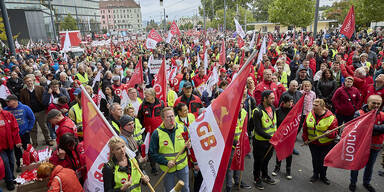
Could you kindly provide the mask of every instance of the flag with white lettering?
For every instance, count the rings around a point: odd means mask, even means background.
[[[353,5],[352,5],[343,23],[343,24],[340,29],[340,33],[344,35],[349,39],[351,38],[355,30],[355,18],[354,9]]]
[[[157,43],[163,40],[159,33],[153,29],[152,29],[148,35],[146,42],[146,47],[149,49],[155,49],[157,44]]]
[[[256,53],[253,53],[244,66],[240,69],[238,77],[234,80],[231,83],[218,98],[213,101],[211,105],[206,108],[204,112],[189,126],[191,141],[195,155],[204,180],[199,191],[209,192],[207,191],[221,191],[221,190],[226,173],[232,148],[233,141],[237,118],[239,113],[242,94],[232,94],[235,93],[243,93],[247,78],[250,71],[250,62]]]
[[[300,124],[300,120],[302,115],[302,111],[304,103],[304,96],[300,98],[300,99],[294,106],[285,118],[281,123],[276,132],[272,137],[269,142],[273,145],[276,151],[276,154],[279,160],[280,161],[286,158],[292,154],[294,148],[294,144],[296,140],[297,132]]]
[[[137,84],[142,84],[144,82],[143,77],[142,59],[142,58],[143,57],[139,57],[139,59],[138,63],[135,68],[134,72],[131,77],[129,81],[126,86],[126,88],[130,88],[135,86]]]
[[[234,20],[236,28],[236,32],[243,40],[246,35],[238,21],[237,21],[235,17]]]
[[[372,110],[372,111],[350,121],[345,125],[340,141],[337,143],[327,155],[324,160],[324,166],[344,169],[351,170],[359,170],[363,168],[367,163],[369,158],[373,127],[375,122],[376,115],[376,111]]]

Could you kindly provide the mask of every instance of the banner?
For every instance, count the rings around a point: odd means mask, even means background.
[[[343,23],[343,24],[340,29],[340,33],[344,35],[349,39],[351,38],[355,30],[355,18],[354,9],[353,5],[352,5]]]
[[[324,166],[344,169],[351,170],[359,170],[363,168],[367,164],[370,154],[370,146],[371,144],[373,127],[375,122],[376,115],[376,111],[372,111],[350,121],[345,125],[340,141],[337,143],[327,155],[324,160]]]
[[[135,86],[137,84],[142,84],[143,82],[143,74],[142,61],[142,57],[139,57],[139,59],[138,63],[135,68],[134,72],[131,77],[128,83],[126,84],[126,88],[130,88]]]
[[[300,126],[300,122],[302,114],[302,111],[304,103],[304,97],[303,95],[300,99],[294,106],[285,118],[281,123],[277,130],[270,140],[269,142],[273,145],[276,151],[276,154],[279,160],[280,161],[286,158],[292,154],[294,147],[299,126]]]
[[[153,29],[152,29],[148,35],[146,42],[146,47],[149,49],[155,49],[157,44],[157,43],[163,40],[159,33]]]
[[[257,54],[254,52],[247,62],[239,72],[238,78],[232,81],[230,85],[212,103],[189,127],[190,133],[191,141],[201,173],[204,178],[200,191],[208,192],[213,191],[221,191],[227,169],[232,147],[237,118],[239,113],[242,96],[246,82],[250,68],[250,60]]]
[[[11,93],[7,86],[6,86],[3,84],[1,84],[0,87],[0,98],[4,99],[4,101],[7,97],[7,96],[11,95]]]
[[[167,84],[166,75],[165,62],[165,58],[163,58],[163,61],[161,65],[160,69],[158,73],[155,77],[153,88],[154,88],[156,92],[156,96],[159,100],[163,100],[165,104],[166,103],[167,93],[166,95]]]
[[[264,36],[261,47],[259,53],[257,60],[257,64],[259,64],[262,60],[264,53],[265,55],[267,51],[266,46],[266,37]]]
[[[238,21],[237,21],[235,17],[234,20],[236,28],[236,32],[243,40],[246,35]]]
[[[222,66],[224,66],[226,62],[226,55],[225,42],[223,38],[222,42],[220,54],[219,59],[219,64]]]

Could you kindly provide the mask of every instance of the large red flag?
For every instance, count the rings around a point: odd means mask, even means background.
[[[180,35],[181,34],[177,25],[175,21],[174,20],[170,28],[170,31],[172,35]]]
[[[213,101],[211,105],[207,107],[203,113],[190,126],[190,135],[194,151],[204,180],[202,185],[199,191],[221,191],[228,165],[231,152],[237,119],[239,113],[242,94],[232,94],[235,93],[243,93],[247,78],[250,71],[250,61],[257,54],[254,52],[237,74],[238,74],[231,83],[218,98]]]
[[[152,29],[148,35],[146,42],[146,44],[145,44],[148,49],[155,49],[158,42],[164,41],[163,40],[159,33],[153,29]]]
[[[88,94],[83,86],[81,86],[82,90],[81,107],[83,111],[82,115],[84,135],[84,145],[86,161],[87,173],[87,177],[85,182],[84,187],[86,191],[103,191],[103,180],[102,169],[104,165],[108,160],[109,148],[107,144],[109,140],[112,136],[117,136],[117,133],[115,133],[103,115]],[[128,154],[130,158],[134,158],[134,153],[128,150]]]
[[[165,58],[163,58],[163,61],[160,68],[158,73],[155,77],[153,88],[155,89],[156,93],[156,97],[159,99],[164,101],[165,104],[166,102],[166,94],[167,88],[166,77],[165,62]]]
[[[355,18],[354,9],[353,5],[352,5],[343,23],[343,24],[340,29],[340,33],[344,35],[349,39],[351,38],[355,30]]]
[[[137,64],[134,72],[132,76],[131,77],[130,81],[126,84],[126,88],[130,88],[135,86],[137,84],[142,84],[143,82],[143,74],[142,61],[142,57],[140,57],[139,60],[138,64]]]
[[[332,149],[327,155],[324,160],[324,166],[326,166],[350,170],[358,170],[364,167],[368,161],[370,152],[370,148],[372,137],[373,126],[375,122],[376,115],[376,111],[372,111],[350,121],[346,124],[342,134],[341,139]]]
[[[240,66],[241,68],[244,63],[245,55],[245,50],[242,50],[242,55],[240,61]]]
[[[251,151],[249,139],[247,132],[248,117],[243,121],[245,121],[243,125],[241,134],[237,143],[236,146],[233,156],[231,167],[232,170],[244,170],[244,157]]]
[[[226,56],[225,43],[224,39],[223,39],[221,47],[221,50],[219,58],[219,64],[223,66],[224,64],[225,66],[226,60]]]
[[[237,38],[238,47],[241,49],[245,44],[244,40],[240,37]]]
[[[282,122],[275,133],[270,140],[270,142],[274,147],[276,151],[276,154],[279,160],[280,161],[286,158],[292,154],[294,148],[294,144],[296,140],[297,133],[299,125],[300,125],[300,121],[302,114],[303,105],[304,101],[304,95],[294,106],[283,121]]]

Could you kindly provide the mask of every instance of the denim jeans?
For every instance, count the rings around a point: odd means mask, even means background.
[[[47,121],[47,126],[49,131],[50,137],[52,140],[56,139],[56,133],[55,126],[48,122]]]
[[[370,152],[369,159],[365,167],[363,178],[363,184],[369,184],[371,180],[374,164],[379,153],[379,150],[377,150],[371,149]],[[356,184],[357,182],[359,170],[355,170],[351,171],[351,176],[350,180],[352,184]]]
[[[13,173],[14,169],[15,159],[14,160],[13,150],[7,149],[6,150],[2,150],[0,153],[0,155],[3,161],[5,170],[5,181],[8,182],[12,182],[15,178]]]
[[[182,188],[182,192],[189,192],[189,169],[187,165],[186,167],[180,170],[178,170],[172,173],[167,173],[164,178],[164,187],[166,192],[168,192],[172,190],[175,186],[178,181],[178,180],[182,180],[184,183],[184,187]],[[177,180],[174,179],[177,178]]]
[[[231,170],[230,168],[231,166],[234,153],[234,149],[232,147],[230,159],[228,165],[228,167],[226,175],[226,187],[228,188],[232,188],[233,186],[233,184],[232,177],[235,181],[235,183],[239,183],[240,177],[240,172],[242,171],[236,170]]]

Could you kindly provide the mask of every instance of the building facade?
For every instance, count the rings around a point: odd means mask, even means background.
[[[141,8],[139,4],[132,0],[110,0],[108,1],[100,1],[101,25],[101,29],[109,31],[123,31],[134,32],[138,31],[142,29],[142,21]]]

